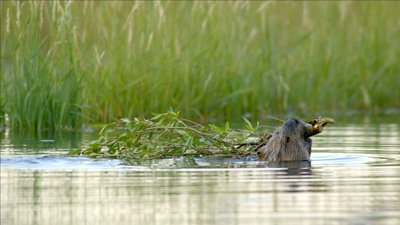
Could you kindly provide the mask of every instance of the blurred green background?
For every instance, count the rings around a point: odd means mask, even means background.
[[[154,112],[165,112],[171,107],[184,117],[201,121],[205,121],[211,118],[237,120],[244,114],[255,119],[270,115],[321,115],[343,114],[353,111],[380,113],[389,109],[399,109],[400,91],[400,2],[394,1],[380,2],[322,1],[286,1],[282,2],[226,1],[143,1],[81,1],[73,2],[43,1],[2,1],[1,6],[1,93],[0,110],[1,122],[9,127],[35,130],[79,127],[83,124],[104,123],[123,117],[147,116]]]

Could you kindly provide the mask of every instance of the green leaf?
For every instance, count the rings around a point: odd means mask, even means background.
[[[244,117],[242,117],[243,119],[246,123],[247,124],[246,127],[248,130],[254,132],[254,129],[250,121]]]
[[[163,116],[163,114],[152,114],[155,116],[150,119],[152,121],[153,121],[157,120]]]
[[[191,137],[187,139],[185,144],[185,148],[184,149],[185,151],[188,150],[192,148],[193,142],[193,137]],[[184,153],[184,151],[183,151],[182,153]]]
[[[218,133],[222,133],[226,131],[225,130],[215,125],[211,124],[209,124],[209,127],[214,131]]]
[[[66,154],[69,156],[73,156],[78,155],[81,153],[82,149],[83,148],[80,148],[72,150]]]
[[[184,135],[182,136],[187,136],[188,134],[185,130],[179,129],[178,129],[175,131],[179,134]]]
[[[125,123],[130,123],[131,122],[130,119],[126,118],[122,118],[119,120]]]
[[[230,126],[228,120],[225,124],[225,131],[228,132],[230,128]]]

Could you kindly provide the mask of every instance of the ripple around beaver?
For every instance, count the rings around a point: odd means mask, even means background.
[[[313,153],[310,162],[306,161],[284,162],[269,162],[259,161],[255,158],[219,157],[208,158],[200,157],[191,158],[187,157],[182,157],[162,159],[142,160],[97,159],[86,157],[69,157],[46,155],[24,156],[7,156],[1,158],[1,167],[11,169],[57,170],[126,170],[159,169],[198,169],[202,168],[207,169],[230,169],[235,168],[262,169],[276,169],[318,167],[348,167],[361,166],[369,164],[395,163],[395,159],[385,158],[378,158],[371,155],[359,154],[321,153]]]

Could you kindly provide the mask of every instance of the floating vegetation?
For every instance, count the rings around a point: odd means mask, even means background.
[[[86,146],[70,151],[68,155],[82,155],[94,157],[127,158],[160,158],[178,156],[200,155],[204,156],[213,155],[243,155],[255,154],[253,146],[257,142],[249,143],[250,138],[258,138],[259,123],[255,127],[245,118],[243,118],[246,123],[246,130],[232,129],[227,121],[223,127],[211,124],[205,126],[190,120],[184,119],[179,117],[179,112],[175,112],[171,110],[165,113],[155,114],[151,119],[142,118],[126,119],[122,119],[116,122],[105,125],[100,132],[100,137]]]

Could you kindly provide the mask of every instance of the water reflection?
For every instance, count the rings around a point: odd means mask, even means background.
[[[3,134],[1,142],[1,224],[38,224],[42,225],[53,224],[190,224],[400,224],[400,125],[392,124],[350,124],[345,126],[335,125],[314,139],[313,153],[310,162],[272,163],[251,159],[229,158],[180,158],[142,161],[136,160],[126,160],[94,159],[79,157],[68,158],[61,155],[73,146],[78,145],[87,138],[79,139],[79,135],[66,137],[55,135],[38,139],[10,134]],[[39,140],[56,140],[43,142]]]
[[[40,132],[34,132],[14,131],[6,130],[0,133],[0,140],[1,154],[4,155],[36,154],[53,153],[62,153],[74,148],[78,148],[82,144],[82,139],[86,137],[90,137],[91,133],[83,132],[79,131],[55,131],[47,130]]]
[[[287,170],[255,169],[195,169],[167,170],[135,170],[122,172],[108,171],[67,171],[23,170],[14,171],[10,170],[1,170],[2,187],[1,198],[2,224],[107,224],[111,223],[126,224],[230,224],[244,223],[249,224],[287,222],[296,223],[300,220],[308,224],[312,223],[316,224],[336,222],[353,223],[391,223],[399,220],[400,181],[398,168],[392,171],[390,176],[369,178],[378,171],[367,167],[365,171],[352,171],[340,169],[336,171],[327,171],[321,168],[300,170],[294,175]]]

